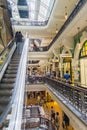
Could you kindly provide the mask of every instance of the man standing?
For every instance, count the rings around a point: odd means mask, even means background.
[[[18,54],[21,54],[22,53],[23,45],[22,39],[23,37],[22,33],[19,31],[18,33],[17,31],[15,37],[16,41]]]
[[[70,77],[71,77],[68,71],[67,70],[65,75],[64,73],[64,77],[66,81],[66,83],[70,83]]]

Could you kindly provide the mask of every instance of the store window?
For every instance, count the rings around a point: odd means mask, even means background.
[[[87,41],[85,41],[81,50],[80,54],[80,58],[86,56],[87,56]]]
[[[87,87],[87,40],[86,40],[83,45],[80,53],[80,77],[81,83],[83,86]]]

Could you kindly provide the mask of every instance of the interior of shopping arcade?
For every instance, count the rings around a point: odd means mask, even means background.
[[[87,57],[87,7],[87,0],[25,0],[0,0],[0,130],[87,130]],[[56,113],[54,117],[52,117],[52,113]],[[56,123],[56,117],[58,118]]]
[[[44,91],[38,91],[40,92],[34,91],[36,92],[32,91],[34,92],[29,91],[31,92],[27,92],[26,97],[27,95],[26,100],[26,109],[27,107],[26,112],[28,110],[28,106],[31,106],[31,103],[33,108],[36,104],[37,107],[38,103],[42,108],[43,106],[43,108],[45,112],[45,117],[49,119],[51,118],[51,107],[53,106],[55,113],[58,112],[59,112],[60,125],[60,129],[63,129],[63,116],[66,115],[68,123],[67,128],[69,130],[74,130],[74,129],[70,123],[68,122],[70,122],[68,117],[64,112],[57,102],[53,100],[51,96],[48,92]],[[38,100],[38,96],[40,96],[40,100]]]

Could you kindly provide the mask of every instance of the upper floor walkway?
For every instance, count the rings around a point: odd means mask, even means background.
[[[87,89],[85,87],[77,86],[66,83],[64,83],[64,82],[57,79],[54,79],[46,77],[32,77],[34,78],[29,78],[29,82],[27,82],[27,90],[29,90],[28,88],[28,84],[29,86],[33,85],[32,86],[34,85],[35,90],[40,90],[39,84],[40,86],[40,84],[45,85],[45,88],[42,88],[48,91],[50,94],[51,92],[52,97],[57,101],[65,112],[69,114],[68,115],[72,123],[73,123],[73,120],[77,121],[73,125],[75,126],[76,125],[76,128],[82,129],[86,130],[87,128]],[[34,91],[33,87],[30,87],[30,90]],[[38,84],[36,88],[35,87],[36,84]]]

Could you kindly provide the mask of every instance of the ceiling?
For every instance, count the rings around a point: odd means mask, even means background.
[[[80,0],[55,0],[53,8],[53,10],[52,10],[47,24],[43,26],[40,24],[36,26],[36,24],[31,25],[27,24],[26,24],[29,20],[29,18],[16,17],[15,16],[15,20],[20,22],[24,22],[24,24],[22,25],[19,24],[19,25],[14,24],[13,27],[15,31],[19,31],[21,30],[24,36],[25,35],[27,31],[29,35],[30,40],[31,39],[40,39],[41,41],[41,45],[39,46],[45,46],[49,45],[52,40],[56,35],[56,30],[59,31],[62,26],[65,22],[66,21],[65,14],[67,13],[68,18],[69,16],[73,10],[76,6],[79,1]],[[44,55],[42,56],[44,57],[38,58],[38,54],[40,54],[40,53],[34,54],[36,53],[31,53],[29,58],[31,59],[36,58],[36,60],[46,59],[46,57],[50,56],[52,52],[53,49],[57,49],[60,45],[61,43],[61,39],[69,37],[74,37],[78,32],[77,27],[80,27],[80,30],[85,29],[83,28],[87,26],[87,9],[87,3],[85,8],[84,6],[83,11],[78,14],[77,15],[68,27],[64,31],[60,37],[59,37],[51,48],[51,53],[50,51],[44,54],[44,53],[40,55]],[[23,1],[24,3],[24,0],[18,0],[18,1],[13,0],[9,0],[7,1],[14,2],[15,6],[19,12],[19,10],[21,7],[17,4],[21,1]],[[36,8],[38,8],[38,12],[39,11],[41,0],[37,0]],[[22,7],[22,9],[24,9],[25,11],[26,5],[25,3]],[[30,1],[29,0],[27,0],[25,2]],[[35,15],[36,20],[38,21]],[[12,21],[14,18],[11,18]],[[31,1],[33,1],[34,0],[30,0]],[[20,13],[21,12],[17,13],[20,14]],[[43,20],[42,21],[43,23]]]
[[[61,27],[64,23],[66,21],[65,17],[65,13],[67,13],[68,17],[69,16],[71,12],[72,12],[79,0],[72,0],[74,1],[68,0],[55,0],[52,12],[51,13],[48,23],[46,26],[33,26],[29,25],[31,26],[27,25],[29,26],[23,25],[24,26],[20,25],[19,26],[14,25],[15,31],[18,30],[22,30],[22,33],[25,34],[27,30],[29,34],[30,39],[31,38],[33,38],[36,39],[34,38],[40,39],[38,38],[42,39],[41,47],[42,46],[48,46],[46,45],[50,44],[51,38],[53,38],[56,34],[56,28],[59,31]],[[20,12],[19,7],[20,9],[20,5],[23,12],[24,9],[25,11],[26,9],[28,13],[28,9],[26,8],[27,4],[26,3],[30,1],[37,1],[36,8],[38,7],[38,9],[40,8],[37,6],[41,6],[39,5],[41,1],[44,3],[44,1],[47,1],[45,0],[7,0],[12,4],[10,5],[14,5],[12,6],[16,8],[11,8],[15,11],[11,12],[13,13],[13,17],[11,18],[12,20],[15,19],[17,21],[30,21],[30,19],[29,18],[25,18],[19,17],[21,13],[17,13],[17,11]],[[21,2],[22,3],[22,7],[21,4]],[[51,1],[53,0],[48,0]],[[67,10],[66,8],[67,6]]]
[[[23,24],[23,20],[24,21],[26,20],[27,25],[31,25],[30,26],[34,24],[35,22],[36,24],[34,25],[39,25],[39,21],[41,23],[45,23],[46,26],[47,23],[48,21],[52,11],[55,1],[55,0],[50,1],[52,0],[18,0],[16,1],[12,0],[8,0],[9,9],[10,13],[10,17],[13,17],[11,18],[15,21],[13,22],[18,22],[18,19],[22,19],[22,23],[21,21],[19,24]],[[45,22],[46,20],[47,22]]]

